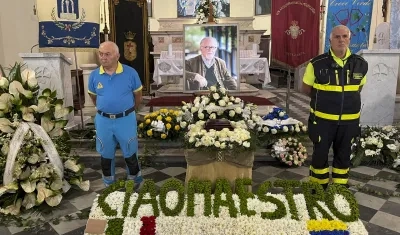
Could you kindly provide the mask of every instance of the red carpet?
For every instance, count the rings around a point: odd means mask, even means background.
[[[192,102],[195,98],[195,96],[163,96],[165,97],[160,97],[152,98],[146,106],[156,106],[160,107],[169,106],[182,106],[182,101],[187,102]],[[247,103],[252,103],[256,105],[273,105],[275,104],[265,98],[252,96],[234,96],[243,100]]]

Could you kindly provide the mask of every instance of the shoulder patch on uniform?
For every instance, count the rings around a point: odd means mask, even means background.
[[[102,83],[100,82],[98,82],[97,87],[97,89],[102,89],[103,87]]]

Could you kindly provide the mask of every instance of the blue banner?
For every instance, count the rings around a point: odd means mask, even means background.
[[[390,49],[400,49],[400,1],[391,1],[391,5],[390,22]]]
[[[99,35],[99,24],[95,23],[86,23],[82,25],[77,29],[74,30],[72,25],[73,25],[77,22],[73,22],[63,21],[62,23],[56,24],[50,21],[51,22],[39,22],[40,34],[39,40],[39,44],[41,48],[46,47],[59,47],[92,48],[98,48],[100,40]]]
[[[98,48],[100,41],[99,29],[100,27],[100,0],[37,0],[38,15],[39,21],[39,48],[58,48],[62,47],[69,48]]]
[[[352,53],[357,53],[359,50],[368,48],[369,42],[370,28],[372,11],[373,7],[373,0],[328,0],[327,19],[326,25],[325,46],[324,51],[328,52],[330,47],[330,43],[329,41],[332,28],[338,25],[345,25],[350,29],[351,33],[351,39],[349,47]]]

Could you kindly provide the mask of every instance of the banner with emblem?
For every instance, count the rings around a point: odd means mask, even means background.
[[[304,63],[317,55],[318,55],[319,43],[319,36],[320,14],[319,15],[320,4],[320,0],[305,0],[299,1],[276,0],[272,1],[271,22],[271,31],[272,61],[283,66],[287,66],[294,68]]]
[[[330,48],[330,43],[329,41],[332,28],[338,25],[345,25],[350,29],[351,33],[351,39],[350,43],[349,48],[353,53],[356,53],[360,50],[368,48],[369,40],[371,19],[374,1],[370,0],[354,0],[350,1],[344,0],[328,0],[327,9],[327,14],[325,42],[325,46],[324,51],[328,52]]]
[[[149,55],[149,44],[148,39],[149,35],[148,31],[147,10],[147,0],[110,0],[110,21],[111,29],[110,40],[115,42],[118,46],[120,51],[120,63],[133,67],[137,71],[142,82],[143,91],[146,95],[150,90],[150,84],[149,61],[148,63]]]
[[[37,0],[37,8],[39,23],[39,48],[59,47],[76,48],[98,48],[100,41],[99,33],[100,21],[100,0]]]

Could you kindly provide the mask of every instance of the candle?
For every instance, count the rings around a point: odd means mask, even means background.
[[[169,44],[168,47],[168,56],[172,56],[173,55],[172,50],[172,44]]]

